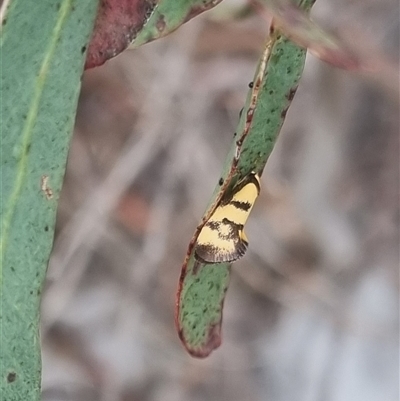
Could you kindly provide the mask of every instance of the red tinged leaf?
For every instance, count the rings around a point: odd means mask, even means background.
[[[323,29],[317,24],[312,21],[306,11],[295,4],[290,0],[258,0],[252,4],[262,13],[267,12],[273,17],[273,22],[275,26],[282,30],[287,37],[300,46],[306,49],[311,53],[322,60],[336,67],[348,70],[362,70],[366,67],[355,49],[348,48],[339,38]]]
[[[224,302],[229,283],[230,271],[230,264],[222,263],[217,266],[202,264],[194,260],[192,251],[195,241],[192,241],[189,246],[187,257],[182,268],[178,289],[176,301],[175,322],[178,332],[179,338],[190,355],[197,358],[205,358],[214,350],[220,346],[222,341],[221,332]]]
[[[85,67],[87,69],[102,65],[109,59],[117,55],[127,48],[147,21],[157,4],[157,0],[101,0],[99,6],[98,12],[92,37],[89,44]]]

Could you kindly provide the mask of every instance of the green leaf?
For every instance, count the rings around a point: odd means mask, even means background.
[[[159,38],[163,37],[177,29],[181,25],[199,14],[217,5],[221,0],[159,0],[152,14],[134,40],[130,48],[136,48],[144,44]]]
[[[279,27],[285,35],[301,47],[307,48],[309,52],[322,60],[327,62],[337,67],[352,70],[366,68],[365,61],[363,61],[361,54],[357,54],[356,50],[349,48],[336,37],[319,26],[312,21],[306,11],[298,6],[291,0],[258,0],[259,6],[264,6],[272,15],[275,22],[275,26]]]
[[[226,190],[230,189],[240,179],[253,171],[262,172],[272,150],[301,77],[307,52],[293,43],[278,31],[272,31],[256,72],[253,86],[249,91],[236,134],[225,162],[222,175],[223,185],[217,185],[208,208],[189,245],[186,259],[182,267],[177,298],[176,323],[180,338],[190,354],[197,357],[205,357],[221,344],[222,309],[229,282],[230,264],[226,263],[203,265],[194,260],[194,246],[201,228],[212,214]],[[305,0],[300,3],[303,9],[308,10],[315,0]]]
[[[216,348],[221,344],[221,325],[223,305],[226,292],[228,288],[230,275],[230,265],[226,263],[216,264],[201,264],[194,259],[194,255],[191,251],[188,262],[183,267],[177,299],[176,321],[179,337],[191,355],[197,357],[202,358],[207,356]]]
[[[68,148],[74,122],[86,47],[90,37],[97,8],[98,0],[61,0],[57,2],[46,0],[34,2],[30,0],[12,0],[9,5],[2,23],[1,48],[2,65],[1,78],[1,198],[1,236],[0,240],[1,258],[0,273],[1,321],[1,382],[0,393],[6,401],[39,400],[41,363],[39,338],[38,334],[40,297],[53,240],[56,209],[65,169]]]

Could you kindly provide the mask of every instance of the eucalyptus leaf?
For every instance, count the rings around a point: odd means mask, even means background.
[[[236,182],[253,171],[262,173],[283,123],[301,77],[305,61],[306,50],[296,45],[276,29],[272,29],[266,46],[262,55],[241,116],[237,130],[223,168],[220,181],[216,187],[208,208],[189,245],[186,258],[182,267],[176,304],[176,325],[182,342],[190,354],[197,357],[206,357],[221,344],[221,330],[223,306],[230,276],[230,263],[201,264],[194,259],[194,248],[197,237],[203,225],[209,218],[226,192],[232,189]],[[303,0],[299,6],[308,11],[316,0]]]
[[[64,175],[67,155],[74,122],[86,49],[92,30],[98,4],[97,0],[61,0],[57,2],[50,0],[42,0],[34,3],[30,0],[14,0],[9,3],[2,22],[1,43],[1,116],[1,240],[0,290],[1,304],[1,347],[0,351],[1,369],[1,398],[8,401],[40,400],[41,362],[39,331],[39,307],[41,293],[53,240],[57,203]]]

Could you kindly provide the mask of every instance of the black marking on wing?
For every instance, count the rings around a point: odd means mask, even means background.
[[[239,231],[243,229],[243,225],[242,224],[238,224],[226,218],[224,218],[221,222],[217,221],[209,221],[204,225],[206,226],[212,230],[218,232],[218,237],[221,239],[226,240],[230,240],[234,239],[239,236]],[[228,234],[225,235],[220,233],[221,225],[229,226],[230,229]]]
[[[217,262],[216,258],[217,252],[217,248],[213,246],[210,244],[200,244],[202,245],[197,245],[195,251],[194,255],[196,260],[203,263],[212,263]]]
[[[210,244],[203,244],[197,246],[194,254],[196,260],[202,263],[208,264],[213,263],[228,263],[233,262],[243,257],[247,249],[248,245],[246,241],[239,239],[235,245],[235,249],[233,252],[225,253],[220,252],[220,250]]]
[[[242,237],[243,226],[242,224],[238,224],[226,218],[225,218],[220,222],[209,222],[205,224],[212,229],[218,230],[221,224],[229,226],[230,229],[228,235],[222,235],[218,232],[218,237],[222,240],[229,241],[233,241],[234,249],[230,252],[223,253],[220,248],[210,243],[204,244],[197,244],[194,255],[196,260],[202,263],[214,263],[233,262],[241,258],[247,250],[248,244]]]
[[[232,202],[232,199],[234,196],[236,194],[249,183],[253,183],[256,186],[258,194],[260,193],[260,185],[257,174],[253,172],[247,176],[243,179],[234,187],[232,191],[226,194],[223,198],[220,203],[220,205],[224,205],[224,206]]]
[[[237,255],[235,259],[233,260],[237,260],[243,256],[244,256],[245,253],[247,249],[248,245],[247,241],[243,240],[241,240],[237,243],[236,248],[236,253]]]
[[[244,224],[238,224],[233,221],[228,219],[229,218],[223,218],[222,221],[222,223],[226,225],[230,225],[231,227],[236,229],[238,230],[242,230],[244,226],[242,225]]]
[[[219,234],[219,237],[226,240],[234,240],[239,238],[239,234],[242,229],[243,231],[243,226],[242,224],[238,224],[226,218],[225,217],[222,221],[223,224],[229,226],[230,228],[229,234],[225,235],[223,235]]]
[[[210,244],[198,244],[196,247],[194,255],[196,260],[203,263],[212,263],[217,262],[216,257],[216,256],[218,252],[218,248]]]
[[[251,207],[252,206],[249,202],[241,201],[236,201],[234,200],[229,203],[231,204],[236,207],[236,208],[244,211],[248,211]]]
[[[205,225],[208,227],[212,230],[216,230],[218,231],[220,227],[220,222],[216,221],[208,221]]]

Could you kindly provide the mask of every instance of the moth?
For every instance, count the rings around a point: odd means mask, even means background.
[[[212,215],[200,231],[195,247],[195,258],[202,263],[213,263],[232,262],[237,260],[245,254],[248,246],[248,240],[244,232],[244,226],[259,194],[260,190],[260,178],[258,174],[252,172],[238,183],[228,195],[223,198]]]

